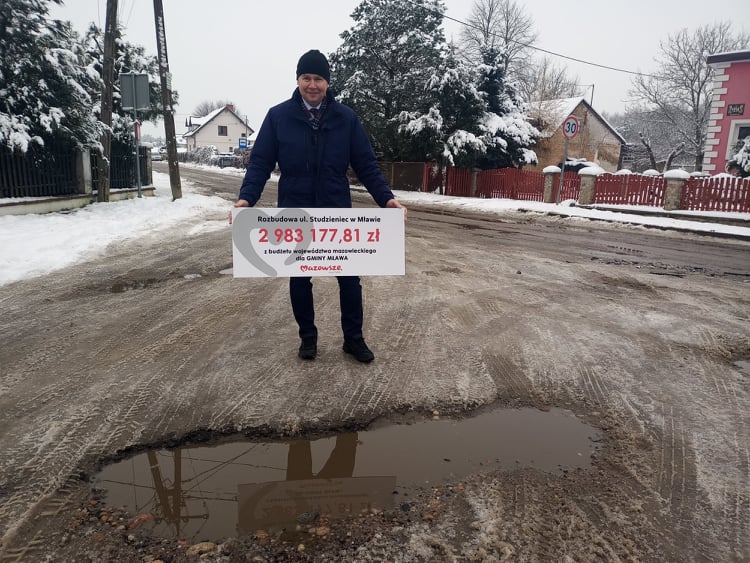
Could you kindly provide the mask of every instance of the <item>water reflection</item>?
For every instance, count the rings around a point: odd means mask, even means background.
[[[331,438],[260,443],[237,439],[212,446],[187,446],[171,450],[149,451],[104,468],[97,476],[94,487],[105,490],[106,503],[143,516],[139,521],[156,536],[197,540],[217,540],[243,532],[293,530],[309,515],[317,513],[336,519],[371,508],[387,509],[407,488],[460,479],[477,472],[501,468],[533,467],[545,471],[589,467],[597,432],[567,411],[552,409],[546,413],[535,409],[496,409],[467,419],[429,421],[406,425],[393,425],[358,433],[345,433]]]
[[[316,440],[296,440],[288,444],[235,442],[209,447],[185,447],[167,451],[152,451],[104,468],[96,480],[96,487],[106,489],[106,504],[125,508],[141,517],[142,526],[151,528],[157,536],[194,539],[221,538],[241,532],[293,530],[310,515],[324,514],[331,518],[340,518],[362,510],[377,508],[382,510],[391,505],[396,476],[353,477],[358,441],[358,433],[348,433],[331,438]]]
[[[348,433],[336,437],[334,447],[326,462],[317,474],[313,473],[312,443],[308,440],[298,440],[289,444],[286,481],[255,484],[244,484],[239,486],[239,528],[248,531],[263,529],[294,529],[298,523],[309,523],[319,514],[325,514],[332,518],[339,518],[374,508],[384,509],[391,504],[396,482],[396,476],[376,477],[353,477],[356,455],[357,433]]]

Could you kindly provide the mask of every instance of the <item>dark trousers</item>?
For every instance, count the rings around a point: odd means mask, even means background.
[[[345,339],[362,337],[363,313],[362,294],[360,278],[356,276],[338,276],[342,331]],[[299,338],[317,337],[317,329],[314,322],[314,316],[313,285],[310,277],[290,277],[290,296],[294,316],[299,326]]]

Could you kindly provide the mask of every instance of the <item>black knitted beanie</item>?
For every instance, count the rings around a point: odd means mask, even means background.
[[[310,50],[301,56],[298,62],[296,73],[297,78],[303,74],[315,74],[320,76],[330,83],[330,71],[329,64],[325,56],[319,50]]]

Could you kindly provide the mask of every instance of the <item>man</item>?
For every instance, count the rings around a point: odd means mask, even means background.
[[[326,57],[317,50],[310,50],[299,59],[296,71],[298,85],[291,98],[269,110],[259,131],[235,207],[253,206],[257,202],[272,171],[278,162],[281,175],[278,185],[278,207],[293,208],[352,208],[350,188],[346,173],[350,165],[375,201],[381,207],[405,209],[395,198],[378,167],[369,139],[357,115],[349,108],[338,102],[329,90],[330,70]],[[338,276],[343,339],[343,350],[362,362],[372,362],[374,355],[365,342],[362,332],[363,318],[362,293],[359,276]],[[314,360],[317,354],[317,329],[314,322],[312,282],[311,277],[290,277],[290,296],[294,316],[299,326],[300,347],[297,353],[301,359]]]

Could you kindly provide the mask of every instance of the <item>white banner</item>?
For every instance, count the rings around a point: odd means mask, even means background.
[[[402,209],[358,208],[232,208],[233,277],[359,276],[378,275],[405,275],[405,240],[404,213]]]

